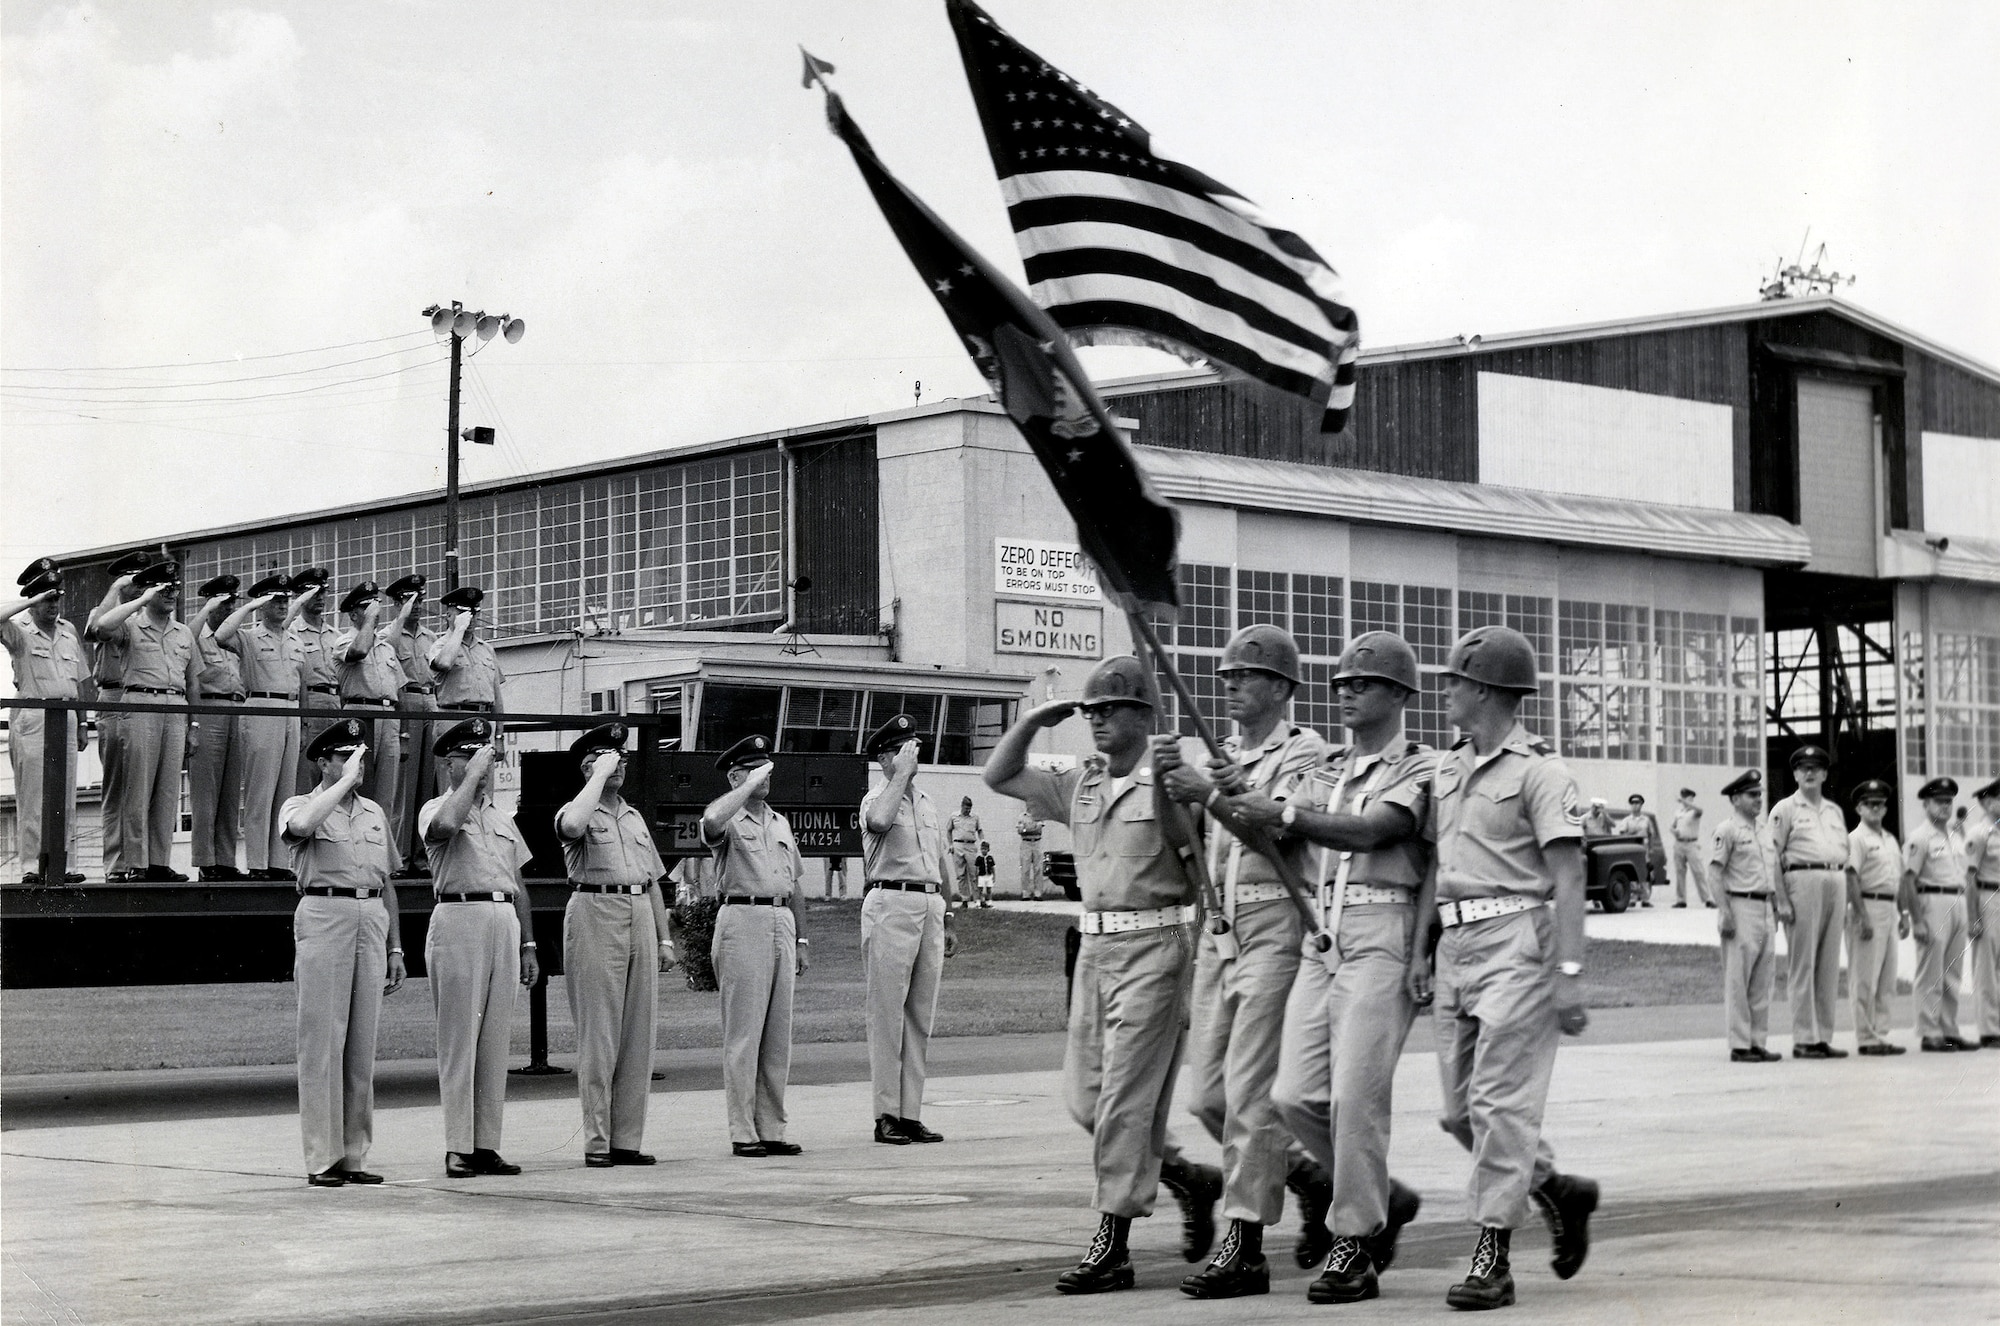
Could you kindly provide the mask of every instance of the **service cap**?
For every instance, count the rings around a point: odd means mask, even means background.
[[[868,736],[863,747],[863,753],[870,757],[877,757],[885,750],[899,746],[905,742],[913,739],[922,740],[915,721],[909,714],[899,713],[887,720]]]
[[[1893,800],[1892,789],[1885,781],[1870,778],[1858,784],[1852,791],[1852,801],[1857,806],[1866,801],[1875,800],[1887,803]]]
[[[307,745],[307,758],[314,761],[331,756],[344,754],[366,744],[366,727],[361,720],[346,718],[334,722]]]
[[[1476,628],[1462,636],[1453,646],[1448,657],[1445,672],[1475,683],[1524,694],[1536,693],[1539,683],[1534,648],[1524,635],[1505,626],[1489,625]]]
[[[1639,806],[1645,804],[1645,799],[1643,795],[1635,793],[1628,797],[1628,805]]]
[[[1683,787],[1678,794],[1682,797],[1692,799],[1698,796],[1694,789]]]
[[[1996,779],[1978,789],[1972,794],[1975,799],[1982,800],[1993,797],[2000,797],[2000,779]]]
[[[122,555],[109,563],[107,570],[110,576],[115,579],[127,575],[135,574],[152,564],[153,558],[151,554],[142,550]]]
[[[156,585],[166,586],[177,585],[180,579],[180,569],[178,563],[171,561],[163,561],[149,566],[138,573],[133,582],[134,586],[142,589]]]
[[[338,606],[341,612],[351,612],[365,608],[367,604],[380,598],[382,592],[376,582],[364,579],[353,586],[341,600]]]
[[[58,573],[60,568],[52,558],[42,557],[34,560],[17,576],[17,585],[25,586],[50,574]]]
[[[1333,680],[1336,687],[1340,681],[1363,678],[1377,678],[1390,681],[1413,693],[1421,689],[1417,660],[1410,646],[1399,635],[1384,631],[1371,631],[1356,637],[1341,654]]]
[[[743,738],[726,750],[716,762],[716,768],[726,771],[742,766],[763,764],[771,761],[771,743],[769,738],[759,734]]]
[[[1947,776],[1941,776],[1930,780],[1921,787],[1918,794],[1920,800],[1926,801],[1936,799],[1953,800],[1957,797],[1959,789],[1955,780]]]
[[[241,586],[241,580],[239,576],[231,574],[224,574],[212,578],[204,582],[197,591],[197,596],[205,599],[219,595],[236,596]]]
[[[572,744],[569,751],[573,754],[587,754],[599,751],[623,751],[627,736],[627,726],[622,722],[612,722],[585,731]]]
[[[1753,769],[1744,772],[1721,789],[1723,796],[1732,797],[1742,794],[1753,792],[1762,794],[1763,777],[1760,771]]]
[[[1808,743],[1797,747],[1789,756],[1789,766],[1794,769],[1809,763],[1816,763],[1823,769],[1831,769],[1831,760],[1826,751],[1819,746]]]
[[[247,595],[252,598],[259,598],[268,595],[289,596],[292,587],[291,582],[285,575],[273,573],[265,576],[252,584]]]
[[[398,600],[408,597],[422,594],[427,583],[427,577],[420,573],[412,573],[401,577],[389,584],[383,592],[387,597]]]
[[[474,750],[491,743],[493,736],[493,726],[486,718],[476,717],[459,722],[447,729],[433,743],[433,755],[440,758],[464,750]]]
[[[1123,655],[1104,660],[1087,678],[1080,707],[1119,704],[1152,708],[1151,689],[1144,665],[1134,655]]]
[[[59,574],[50,571],[20,586],[22,597],[33,598],[53,590],[60,591],[62,582]]]
[[[1227,642],[1217,666],[1218,673],[1234,670],[1250,670],[1270,673],[1296,685],[1301,684],[1299,669],[1299,651],[1295,638],[1284,628],[1268,623],[1256,623],[1241,628]]]
[[[452,609],[480,610],[483,602],[484,592],[479,586],[461,586],[442,595],[437,601],[441,606]]]
[[[330,573],[325,567],[312,566],[305,569],[290,578],[291,592],[298,594],[311,587],[317,586],[323,590],[330,580]]]

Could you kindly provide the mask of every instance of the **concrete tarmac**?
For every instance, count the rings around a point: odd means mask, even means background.
[[[729,1156],[718,1090],[656,1088],[647,1143],[657,1167],[586,1170],[574,1099],[535,1093],[510,1102],[504,1153],[527,1168],[519,1178],[444,1179],[442,1121],[431,1105],[393,1105],[378,1112],[373,1167],[390,1178],[383,1188],[310,1189],[300,1175],[297,1118],[290,1110],[224,1117],[124,1118],[12,1128],[0,1144],[0,1312],[8,1322],[258,1323],[531,1321],[712,1324],[778,1321],[1251,1322],[1333,1313],[1385,1322],[1436,1318],[1472,1244],[1463,1216],[1467,1158],[1437,1129],[1438,1085],[1429,1053],[1407,1053],[1399,1070],[1392,1169],[1426,1199],[1379,1301],[1346,1309],[1313,1309],[1289,1257],[1295,1213],[1266,1237],[1277,1273],[1270,1297],[1202,1305],[1180,1295],[1177,1211],[1169,1197],[1133,1230],[1140,1288],[1099,1298],[1062,1299],[1050,1287],[1092,1231],[1088,1138],[1064,1113],[1056,1071],[979,1063],[973,1041],[931,1085],[924,1118],[949,1139],[939,1146],[889,1148],[870,1141],[866,1081],[795,1085],[788,1101],[800,1158],[748,1161]],[[1543,1231],[1522,1230],[1513,1250],[1522,1314],[1542,1322],[1952,1323],[2000,1319],[2000,1052],[1730,1065],[1719,1037],[1679,1038],[1567,1044],[1559,1058],[1547,1128],[1563,1168],[1596,1177],[1605,1189],[1589,1265],[1569,1283],[1552,1278]],[[1192,1153],[1212,1158],[1214,1148],[1183,1113],[1175,1129]],[[995,1045],[997,1059],[1040,1051]]]

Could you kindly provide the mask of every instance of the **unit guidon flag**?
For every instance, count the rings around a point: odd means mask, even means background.
[[[1323,407],[1322,432],[1340,432],[1353,401],[1359,320],[1344,299],[1338,274],[1300,236],[1270,224],[1249,200],[1205,174],[1153,152],[1147,131],[1110,103],[1015,40],[970,0],[945,1],[1034,298],[1078,343],[1144,345],[1190,360],[1210,362],[1242,378]]]

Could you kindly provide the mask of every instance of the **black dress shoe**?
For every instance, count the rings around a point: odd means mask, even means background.
[[[24,871],[21,875],[19,881],[22,886],[43,885],[44,879],[40,871]]]
[[[1378,1298],[1380,1290],[1378,1278],[1360,1239],[1340,1235],[1335,1240],[1322,1274],[1307,1287],[1308,1301],[1317,1304],[1353,1303]]]
[[[1920,1049],[1924,1052],[1954,1052],[1958,1049],[1952,1038],[1925,1037],[1920,1040]]]
[[[1530,1196],[1540,1211],[1550,1232],[1552,1253],[1551,1266],[1558,1279],[1566,1280],[1574,1276],[1584,1263],[1589,1249],[1589,1220],[1599,1201],[1599,1185],[1590,1179],[1555,1173],[1539,1187],[1532,1190]]]
[[[1181,1208],[1183,1241],[1181,1250],[1184,1261],[1195,1262],[1206,1256],[1213,1245],[1215,1236],[1214,1209],[1221,1198],[1223,1189],[1221,1173],[1215,1167],[1186,1161],[1162,1165],[1159,1180],[1175,1197]]]
[[[1979,1045],[1984,1048],[2000,1048],[2000,1034],[1994,1035],[1984,1035],[1980,1037]],[[75,877],[80,880],[81,876]]]
[[[1820,1042],[1819,1047],[1822,1057],[1830,1059],[1838,1059],[1848,1057],[1849,1052],[1835,1047],[1828,1042]]]
[[[1857,1053],[1864,1056],[1885,1057],[1905,1053],[1904,1047],[1885,1042],[1879,1042],[1857,1046]]]
[[[919,1120],[912,1118],[899,1118],[895,1121],[905,1135],[914,1143],[936,1143],[945,1140],[941,1135],[923,1125]]]
[[[308,1175],[306,1180],[311,1186],[322,1187],[337,1187],[344,1186],[348,1180],[337,1164],[336,1165],[322,1172]]]
[[[1421,1207],[1421,1197],[1417,1192],[1391,1178],[1384,1230],[1362,1240],[1363,1248],[1376,1271],[1385,1274],[1395,1260],[1400,1231],[1415,1218]]]
[[[1449,1287],[1446,1303],[1453,1308],[1465,1310],[1484,1310],[1510,1306],[1515,1302],[1515,1291],[1509,1263],[1510,1230],[1482,1227],[1468,1276],[1465,1280]]]
[[[148,882],[188,882],[188,876],[165,865],[150,865],[143,871],[143,881]]]
[[[585,1152],[585,1167],[594,1168],[612,1168],[616,1163],[608,1152]]]
[[[656,1164],[656,1158],[650,1154],[627,1148],[611,1148],[607,1154],[612,1164],[622,1166],[650,1166]]]
[[[1763,1062],[1778,1062],[1782,1061],[1783,1056],[1765,1047],[1756,1047],[1755,1052]]]
[[[748,1143],[732,1143],[732,1154],[739,1158],[765,1158],[769,1154],[765,1143],[760,1141]]]
[[[1201,1271],[1184,1278],[1180,1286],[1182,1292],[1193,1298],[1208,1300],[1260,1295],[1269,1292],[1269,1268],[1261,1248],[1261,1226],[1233,1219],[1228,1231],[1210,1264]]]
[[[456,1179],[477,1177],[481,1172],[470,1153],[447,1152],[445,1166],[446,1177]]]
[[[1965,1052],[1975,1052],[1981,1047],[1981,1042],[1974,1041],[1966,1038],[1954,1035],[1946,1038],[1953,1046],[1956,1051]]]
[[[914,1140],[902,1130],[895,1116],[884,1114],[876,1119],[874,1129],[874,1142],[900,1146],[912,1144]]]
[[[87,877],[83,872],[73,871],[69,871],[64,873],[64,884],[81,884],[85,882]]]
[[[470,1157],[477,1172],[483,1175],[512,1176],[522,1173],[522,1167],[504,1160],[494,1149],[474,1149]]]
[[[795,1156],[802,1153],[803,1147],[796,1143],[780,1140],[763,1139],[761,1143],[768,1156]]]
[[[107,883],[118,883],[137,882],[143,878],[143,871],[124,869],[107,871],[105,877]]]
[[[377,1173],[347,1167],[344,1163],[333,1167],[347,1183],[366,1186],[379,1185],[385,1181],[383,1176]]]
[[[1754,1048],[1731,1048],[1730,1053],[1730,1061],[1734,1063],[1763,1063],[1768,1061],[1766,1054],[1761,1050]]]
[[[1825,1059],[1831,1057],[1819,1043],[1794,1044],[1791,1053],[1794,1059]]]

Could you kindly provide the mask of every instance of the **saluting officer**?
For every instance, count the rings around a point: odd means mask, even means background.
[[[300,721],[291,715],[260,714],[260,702],[297,708],[302,702],[302,672],[298,638],[288,629],[303,609],[292,599],[288,577],[273,573],[258,580],[249,588],[248,597],[214,630],[214,641],[237,655],[248,708],[237,718],[238,740],[242,749],[243,831],[246,877],[255,880],[291,880],[294,872],[287,868],[280,809],[293,796],[300,754]]]
[[[1680,788],[1678,805],[1669,826],[1673,838],[1672,863],[1676,901],[1674,907],[1683,909],[1688,903],[1688,882],[1692,877],[1696,897],[1711,907],[1716,906],[1709,894],[1707,881],[1700,852],[1702,810],[1696,803],[1696,794],[1692,788]]]
[[[667,872],[642,813],[620,796],[626,773],[626,725],[617,721],[584,732],[569,749],[581,761],[586,783],[557,814],[555,824],[573,891],[564,918],[564,973],[578,1044],[578,1083],[584,1130],[585,1164],[590,1167],[654,1164],[654,1157],[642,1151],[655,1040],[658,975],[674,962],[662,890]]]
[[[717,760],[732,789],[706,806],[698,829],[716,864],[720,901],[711,944],[711,958],[720,991],[725,1101],[733,1154],[744,1158],[797,1155],[803,1148],[784,1139],[795,981],[809,966],[809,942],[801,933],[804,867],[788,819],[766,803],[774,767],[768,738],[755,734],[736,743]]]
[[[1195,1298],[1227,1298],[1269,1292],[1269,1270],[1262,1249],[1263,1230],[1281,1218],[1288,1175],[1295,1166],[1294,1145],[1278,1116],[1271,1089],[1278,1074],[1285,1005],[1300,964],[1303,926],[1274,865],[1236,837],[1232,793],[1284,801],[1323,759],[1325,744],[1319,734],[1288,719],[1291,698],[1300,682],[1297,644],[1289,632],[1272,624],[1254,624],[1237,631],[1226,644],[1216,670],[1236,732],[1224,741],[1232,764],[1213,767],[1214,778],[1181,763],[1178,746],[1166,745],[1153,756],[1152,768],[1175,800],[1207,807],[1214,820],[1206,840],[1208,871],[1218,887],[1234,953],[1219,947],[1216,936],[1204,931],[1197,942],[1188,1054],[1195,1117],[1223,1149],[1223,1213],[1231,1223],[1209,1266],[1183,1280],[1181,1291]],[[1301,1246],[1308,1266],[1325,1253],[1324,1198],[1302,1201],[1307,1232]]]
[[[40,557],[16,578],[21,594],[12,601],[0,601],[0,641],[11,657],[16,694],[22,698],[74,700],[88,674],[81,638],[60,612],[61,577],[56,562]],[[10,711],[8,749],[15,793],[18,853],[23,865],[22,884],[43,884],[42,854],[44,743],[48,732],[56,731],[66,752],[72,742],[80,753],[88,743],[77,712],[19,708]],[[74,838],[77,761],[66,756],[65,860]],[[67,868],[60,883],[84,883],[84,873]]]
[[[399,628],[392,640],[403,675],[399,706],[406,710],[436,711],[435,678],[429,659],[439,640],[436,632],[425,622],[422,611],[427,577],[414,573],[392,582],[384,591],[385,597],[399,606],[395,617]],[[438,775],[431,750],[435,724],[424,719],[402,719],[404,760],[399,772],[397,802],[391,809],[391,822],[401,848],[415,840],[416,808],[433,793]],[[405,851],[404,877],[420,877],[423,871],[420,853]]]
[[[520,869],[532,857],[511,817],[491,801],[496,729],[482,717],[452,725],[434,743],[449,790],[421,807],[417,824],[430,858],[436,901],[425,946],[437,1021],[438,1068],[447,1142],[446,1175],[452,1178],[519,1174],[521,1167],[500,1157],[506,1078],[516,985],[532,985],[539,974],[528,893]]]
[[[365,727],[359,720],[338,721],[317,737],[307,754],[320,770],[320,782],[312,794],[290,797],[279,816],[301,895],[294,914],[295,971],[298,999],[298,1081],[302,1133],[308,1182],[316,1187],[382,1183],[382,1176],[363,1169],[372,1140],[374,1064],[381,999],[401,987],[406,975],[398,904],[391,875],[399,860],[382,808],[359,793],[365,757]]]
[[[394,710],[405,679],[396,651],[403,618],[390,613],[386,622],[383,595],[374,580],[362,580],[350,589],[339,605],[349,624],[340,634],[336,657],[339,693],[342,706]],[[373,720],[365,790],[370,798],[392,811],[398,803],[398,788],[401,762],[401,720],[381,718]]]
[[[203,729],[203,737],[189,762],[193,862],[202,881],[231,881],[245,878],[235,864],[240,835],[244,748],[237,714],[208,714]],[[203,601],[192,623],[198,662],[196,699],[207,703],[243,705],[247,694],[238,656],[218,640],[219,629],[232,610],[242,581],[235,575],[221,575],[204,582],[196,593]]]
[[[1132,1288],[1135,1277],[1127,1245],[1131,1219],[1150,1215],[1156,1199],[1191,991],[1195,886],[1184,857],[1193,851],[1147,757],[1154,707],[1151,680],[1139,659],[1123,655],[1102,662],[1087,679],[1081,701],[1050,701],[1024,714],[990,753],[982,778],[994,791],[1023,800],[1036,817],[1070,825],[1083,906],[1064,1067],[1065,1093],[1072,1117],[1092,1135],[1099,1226],[1079,1265],[1059,1277],[1056,1288],[1067,1295]],[[1063,722],[1073,711],[1084,714],[1097,752],[1076,769],[1058,773],[1028,767],[1027,757],[1038,732]],[[1162,736],[1153,746],[1156,751],[1175,739]]]
[[[1427,836],[1435,750],[1406,738],[1403,712],[1422,686],[1417,661],[1407,642],[1390,632],[1369,632],[1354,639],[1340,658],[1332,685],[1352,742],[1313,770],[1288,803],[1264,797],[1231,798],[1228,813],[1318,846],[1310,858],[1322,927],[1334,942],[1328,954],[1308,953],[1300,964],[1284,1012],[1281,1060],[1272,1093],[1283,1120],[1331,1179],[1331,1240],[1322,1274],[1307,1290],[1314,1303],[1349,1303],[1379,1296],[1378,1275],[1393,1262],[1400,1230],[1419,1212],[1420,1196],[1388,1174],[1394,1072],[1416,1011],[1406,980],[1411,956],[1428,931],[1415,914],[1416,895],[1432,860]]]
[[[1726,1032],[1732,1062],[1762,1063],[1778,1061],[1782,1057],[1766,1048],[1777,926],[1790,917],[1786,896],[1779,888],[1775,852],[1759,817],[1763,804],[1763,776],[1755,769],[1746,771],[1721,789],[1732,808],[1732,817],[1718,827],[1711,845],[1709,895],[1718,910],[1717,927],[1724,951],[1724,995]]]
[[[1968,933],[1972,942],[1972,972],[1979,1044],[1986,1049],[2000,1047],[2000,778],[1974,792],[1981,820],[1969,827],[1963,841],[1968,875]]]
[[[937,808],[915,781],[921,743],[913,718],[898,713],[869,736],[863,752],[876,759],[884,780],[862,799],[864,898],[861,914],[862,949],[867,985],[867,1022],[872,1085],[875,1142],[896,1145],[942,1141],[942,1137],[921,1123],[928,1043],[934,1024],[952,897],[953,866]]]
[[[105,644],[116,657],[127,702],[180,702],[196,690],[198,668],[193,633],[172,615],[179,585],[179,564],[169,561],[151,565],[130,580],[139,596],[120,602],[123,582],[115,582],[87,628],[86,635]],[[125,790],[122,833],[127,878],[133,878],[133,857],[144,863],[137,876],[151,882],[186,882],[187,876],[171,868],[171,847],[179,815],[182,768],[190,741],[198,745],[199,728],[182,713],[141,712],[124,715]]]
[[[503,693],[504,674],[491,645],[478,637],[478,616],[482,610],[484,590],[465,585],[440,597],[439,606],[453,614],[451,624],[432,650],[428,660],[436,681],[435,701],[438,709],[499,715],[504,714]]]
[[[1890,1056],[1903,1054],[1906,1049],[1887,1040],[1891,1029],[1891,997],[1897,988],[1898,938],[1910,934],[1910,917],[1901,909],[1901,848],[1884,823],[1892,793],[1888,783],[1868,779],[1854,789],[1854,803],[1860,822],[1849,834],[1848,878],[1850,915],[1847,932],[1848,964],[1859,1055]]]
[[[102,861],[107,882],[143,879],[143,842],[133,843],[128,851],[124,831],[129,800],[127,788],[131,762],[126,752],[127,720],[132,716],[120,711],[101,711],[97,719],[102,776],[100,806]],[[100,640],[91,629],[99,615],[108,608],[137,598],[140,591],[133,584],[136,574],[152,564],[150,554],[135,551],[113,560],[106,569],[112,583],[103,601],[87,615],[84,637],[87,654],[91,661],[96,698],[122,703],[124,652],[108,641]]]
[[[1822,795],[1831,760],[1822,748],[1807,743],[1793,751],[1790,762],[1798,790],[1772,807],[1768,822],[1780,869],[1780,894],[1785,898],[1788,950],[1788,989],[1793,1021],[1793,1058],[1844,1059],[1848,1053],[1832,1046],[1848,860],[1848,830],[1840,807]]]
[[[1503,626],[1476,628],[1455,642],[1444,670],[1448,720],[1465,734],[1438,762],[1432,791],[1436,870],[1423,892],[1422,914],[1434,896],[1443,930],[1434,955],[1436,1028],[1445,1113],[1442,1124],[1474,1156],[1468,1199],[1480,1232],[1468,1277],[1447,1292],[1450,1306],[1482,1310],[1514,1302],[1509,1256],[1511,1231],[1523,1223],[1531,1200],[1551,1230],[1553,1272],[1563,1280],[1575,1275],[1588,1253],[1588,1219],[1599,1199],[1595,1181],[1557,1173],[1541,1129],[1559,1034],[1578,1035],[1588,1024],[1581,991],[1585,904],[1582,817],[1575,781],[1547,741],[1530,735],[1517,718],[1520,700],[1538,689],[1535,653],[1524,636]],[[1432,974],[1421,958],[1411,965],[1414,997],[1430,994]]]
[[[1917,968],[1913,985],[1921,1050],[1929,1052],[1972,1051],[1981,1047],[1958,1033],[1958,1001],[1967,936],[1968,896],[1974,889],[1963,850],[1948,829],[1958,788],[1954,779],[1939,776],[1924,784],[1918,794],[1926,817],[1909,832],[1904,855],[1903,893],[1914,918],[1913,930],[1917,948]]]
[[[329,573],[324,567],[308,567],[291,578],[292,611],[287,617],[287,631],[292,637],[301,670],[304,708],[331,711],[339,707],[338,671],[340,650],[340,629],[325,613]],[[302,752],[334,719],[330,718],[303,719],[301,723],[300,740]],[[317,776],[309,761],[301,760],[298,775],[302,790],[310,787]]]

